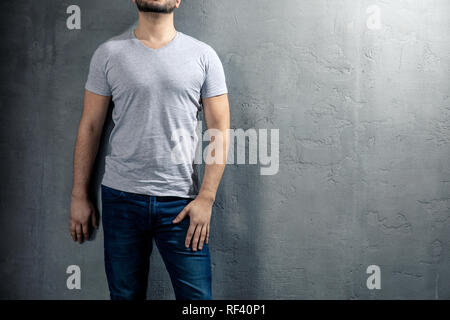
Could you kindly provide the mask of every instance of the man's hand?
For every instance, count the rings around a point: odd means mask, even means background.
[[[185,245],[188,249],[192,239],[192,251],[202,250],[203,246],[203,242],[207,244],[209,239],[210,221],[212,210],[213,201],[207,198],[202,197],[199,195],[184,208],[177,216],[173,221],[173,223],[178,223],[182,221],[186,216],[190,216],[190,225],[188,229],[186,238]]]
[[[74,241],[77,241],[81,244],[83,242],[83,238],[89,241],[90,235],[90,229],[91,225],[97,229],[98,227],[97,218],[95,208],[91,202],[87,197],[79,197],[72,195],[72,198],[70,210],[70,218],[69,229],[71,234]]]

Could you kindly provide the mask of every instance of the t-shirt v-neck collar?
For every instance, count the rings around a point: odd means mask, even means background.
[[[157,53],[158,52],[164,51],[171,47],[177,42],[181,35],[181,33],[180,31],[176,31],[176,33],[172,40],[163,46],[157,49],[156,49],[149,47],[142,42],[141,40],[136,37],[134,28],[132,28],[130,29],[131,37],[132,39],[138,42],[140,46],[150,51],[151,52]]]

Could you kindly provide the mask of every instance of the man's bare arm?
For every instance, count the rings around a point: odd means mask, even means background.
[[[220,135],[221,139],[217,140],[217,149],[222,148],[222,154],[219,160],[219,155],[213,154],[218,159],[217,163],[206,164],[204,175],[198,197],[214,202],[217,190],[219,185],[225,168],[228,150],[229,140],[230,119],[228,95],[222,95],[216,97],[205,99],[203,100],[205,120],[208,130],[213,130],[211,133],[212,138],[210,142],[214,142],[215,138],[215,131]]]
[[[225,168],[229,144],[230,115],[229,110],[228,94],[205,99],[203,101],[205,120],[208,130],[212,130],[210,145],[215,142],[216,151],[222,149],[222,154],[213,154],[217,161],[214,163],[206,163],[202,184],[197,197],[187,205],[173,221],[175,223],[182,221],[188,214],[190,218],[190,223],[185,242],[185,246],[189,247],[192,239],[192,250],[202,249],[204,243],[208,243],[209,238],[210,220],[212,210],[212,206],[215,200],[217,190]]]
[[[98,224],[94,206],[89,199],[88,194],[91,173],[98,150],[100,140],[109,104],[111,97],[98,95],[85,89],[84,103],[82,115],[79,125],[77,137],[74,152],[74,164],[73,168],[74,172],[69,226],[70,232],[74,241],[82,242],[84,238],[89,240],[90,232],[90,224],[97,228]]]

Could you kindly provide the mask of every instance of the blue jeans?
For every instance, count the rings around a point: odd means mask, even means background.
[[[208,244],[204,244],[202,250],[193,251],[191,247],[185,248],[185,240],[190,221],[188,216],[182,221],[174,225],[172,221],[192,199],[171,196],[165,197],[153,196],[126,192],[101,185],[102,199],[102,219],[104,234],[105,267],[111,300],[129,300],[146,299],[150,256],[153,248],[152,241],[153,237],[170,277],[175,294],[177,300],[212,300],[211,283],[211,264]]]

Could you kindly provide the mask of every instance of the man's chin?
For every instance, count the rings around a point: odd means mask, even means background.
[[[173,12],[175,8],[175,4],[171,4],[171,0],[168,4],[159,4],[155,3],[152,1],[140,0],[136,0],[136,4],[139,11],[144,12],[148,12],[159,13],[168,14]]]

